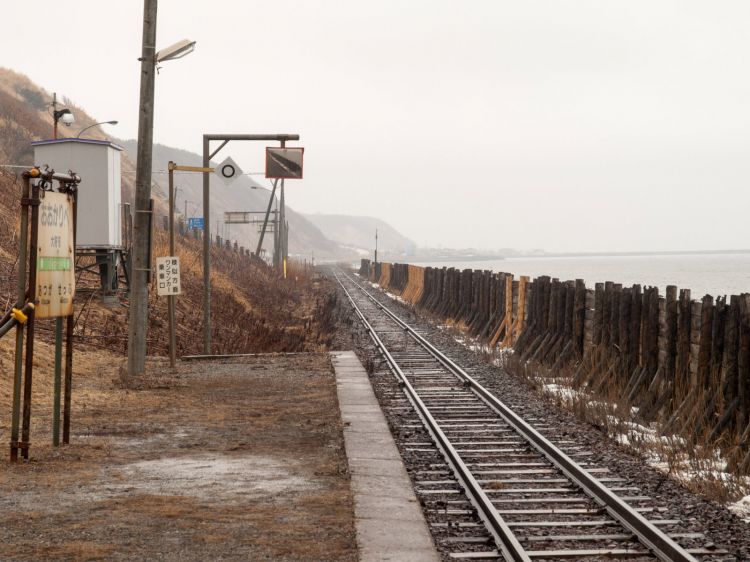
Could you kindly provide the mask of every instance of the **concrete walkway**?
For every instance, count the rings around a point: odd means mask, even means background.
[[[353,351],[331,353],[336,375],[338,397],[344,429],[345,446],[349,464],[354,502],[356,533],[361,561],[437,562],[439,558],[400,456],[365,371]]]

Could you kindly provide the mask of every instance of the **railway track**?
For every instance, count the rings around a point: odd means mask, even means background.
[[[649,560],[682,561],[721,559],[725,552],[704,548],[705,538],[701,533],[685,533],[680,520],[659,518],[666,508],[655,505],[651,498],[639,494],[639,489],[586,461],[590,453],[567,438],[559,429],[546,426],[542,419],[523,419],[372,295],[350,275],[339,270],[334,274],[397,383],[387,396],[387,409],[400,420],[401,453],[412,457],[419,469],[412,471],[412,479],[437,543],[448,558],[473,560]]]

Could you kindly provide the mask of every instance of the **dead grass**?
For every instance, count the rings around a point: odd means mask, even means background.
[[[114,381],[117,373],[98,362],[78,371],[72,446],[56,449],[44,443],[49,421],[42,406],[34,410],[31,461],[0,469],[0,560],[127,558],[181,560],[239,559],[308,560],[356,560],[353,513],[334,381],[327,353],[288,356],[267,356],[240,361],[183,364],[176,375],[164,371],[159,360],[148,365],[152,384],[136,391],[121,389]]]

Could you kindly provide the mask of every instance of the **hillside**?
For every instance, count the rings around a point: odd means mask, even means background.
[[[291,275],[285,280],[265,265],[224,247],[212,246],[212,300],[215,311],[222,311],[222,321],[211,324],[215,353],[317,350],[327,348],[329,313],[333,298],[326,286],[312,280],[294,264],[290,265]],[[40,88],[23,75],[0,67],[0,165],[0,239],[0,297],[4,313],[15,300],[16,288],[19,219],[22,167],[33,165],[33,154],[29,142],[52,136],[52,120],[47,108],[52,94]],[[126,293],[120,293],[118,302],[105,307],[97,297],[99,284],[98,274],[81,272],[77,284],[75,337],[77,342],[91,349],[103,348],[124,354],[127,342],[128,301]],[[191,237],[180,237],[177,243],[177,253],[182,259],[183,293],[177,300],[178,354],[199,353],[202,348],[202,242]],[[151,284],[148,354],[164,355],[167,351],[166,300],[156,295],[155,284]],[[124,200],[131,199],[133,191],[134,164],[124,153],[122,181]],[[61,133],[74,135],[77,131],[95,121],[67,99],[64,106],[73,108],[77,124]],[[155,228],[153,256],[167,255],[167,235],[161,228]],[[49,321],[38,321],[38,337],[43,347],[53,335]],[[7,364],[13,339],[7,337],[0,340],[0,364]],[[106,138],[98,127],[89,131],[94,138]],[[7,396],[5,388],[0,388],[0,395]],[[160,169],[158,160],[153,168]]]
[[[305,259],[314,255],[316,259],[331,260],[335,259],[352,260],[371,253],[374,247],[374,234],[376,227],[379,232],[379,248],[382,256],[395,259],[412,255],[416,245],[382,220],[372,217],[321,214],[304,215],[287,206],[287,217],[290,225],[289,242],[290,255]],[[34,161],[30,141],[51,137],[52,119],[49,109],[52,94],[36,85],[23,75],[0,67],[0,153],[5,154],[5,162],[17,165],[31,165]],[[224,228],[224,211],[259,211],[267,209],[270,192],[249,176],[242,176],[228,188],[217,178],[211,176],[210,182],[212,211],[211,222],[211,236],[220,235],[254,251],[258,238],[257,225],[233,225]],[[153,194],[158,215],[166,215],[167,179],[165,171],[170,160],[186,165],[200,166],[202,159],[199,154],[155,143],[153,153]],[[202,216],[202,179],[199,173],[176,173],[176,211],[183,215],[187,201],[187,216]],[[136,141],[109,137],[97,126],[85,132],[87,137],[113,141],[125,149],[122,160],[122,185],[124,202],[132,202],[134,190]],[[61,127],[60,136],[74,136],[76,132],[97,121],[70,100],[63,97],[61,103],[72,110],[77,118],[72,128]],[[273,238],[269,235],[264,242],[264,247],[269,254],[272,250]],[[161,224],[161,218],[157,217],[157,224]]]
[[[416,244],[384,221],[375,217],[323,214],[306,214],[306,218],[323,232],[327,238],[357,252],[360,256],[364,257],[372,255],[375,243],[375,231],[378,230],[378,241],[379,257],[392,259],[401,258],[413,255],[416,249]]]

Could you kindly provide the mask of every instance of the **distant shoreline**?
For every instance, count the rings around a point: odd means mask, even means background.
[[[735,250],[690,250],[654,251],[608,252],[571,252],[517,255],[495,256],[470,256],[464,257],[452,256],[421,258],[411,258],[409,262],[430,263],[442,262],[449,263],[499,261],[509,259],[531,259],[564,258],[611,257],[634,257],[667,256],[710,255],[739,255],[750,254],[750,249],[737,249]]]
[[[510,256],[473,256],[463,257],[447,256],[445,257],[414,258],[410,256],[409,263],[414,262],[426,263],[447,262],[472,262],[495,261],[499,261],[507,259]]]
[[[644,256],[668,256],[672,255],[676,256],[689,255],[727,255],[750,254],[750,249],[741,249],[737,250],[686,250],[664,251],[641,251],[619,252],[579,252],[557,253],[550,253],[535,255],[506,256],[506,258],[547,258],[570,257],[621,257]]]

